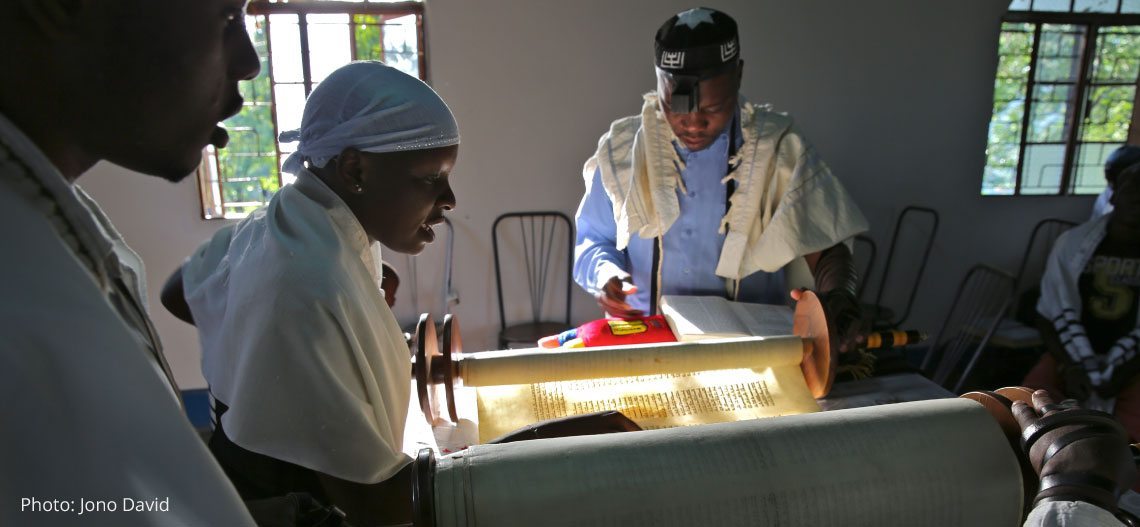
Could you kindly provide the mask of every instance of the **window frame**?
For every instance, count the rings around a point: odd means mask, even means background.
[[[306,99],[313,89],[307,14],[345,14],[349,16],[348,25],[352,28],[354,16],[415,16],[417,43],[416,55],[419,78],[429,83],[426,44],[425,10],[423,1],[379,2],[368,1],[362,2],[295,0],[287,3],[268,0],[250,0],[246,9],[246,16],[265,16],[266,64],[268,71],[270,117],[275,135],[280,133],[277,118],[276,85],[281,84],[302,84]],[[273,76],[272,25],[267,17],[281,14],[297,16],[302,82],[278,83]],[[203,150],[203,158],[195,174],[198,180],[200,213],[203,220],[240,219],[244,214],[227,212],[220,157],[207,148]],[[280,143],[274,137],[275,168],[277,172],[278,188],[282,186],[280,169],[281,151]],[[358,49],[353,41],[355,33],[349,30],[350,60],[357,60]]]
[[[1041,196],[1084,196],[1093,194],[1077,194],[1075,184],[1076,160],[1080,145],[1098,143],[1081,141],[1080,136],[1089,108],[1087,96],[1090,87],[1101,85],[1093,82],[1092,66],[1101,29],[1105,27],[1134,26],[1140,29],[1140,14],[1121,13],[1121,3],[1117,4],[1116,13],[1096,12],[1071,12],[1074,2],[1070,1],[1070,12],[1052,11],[1010,10],[1001,19],[1002,26],[1008,23],[1034,25],[1029,67],[1025,77],[1024,105],[1020,123],[1017,166],[1012,194],[981,194],[984,197]],[[1027,146],[1052,143],[1029,143],[1030,123],[1035,105],[1034,90],[1038,83],[1037,70],[1043,25],[1062,25],[1081,26],[1084,31],[1079,43],[1079,63],[1077,67],[1078,74],[1073,86],[1074,93],[1071,101],[1067,102],[1067,111],[1071,116],[1071,123],[1064,132],[1064,153],[1059,183],[1056,193],[1022,193]],[[1130,144],[1140,143],[1140,77],[1133,95],[1133,108],[1125,143]],[[991,111],[991,120],[996,114]],[[1033,9],[1031,1],[1029,9]]]

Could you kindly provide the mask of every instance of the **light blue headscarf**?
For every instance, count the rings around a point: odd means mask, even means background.
[[[306,158],[315,166],[322,167],[345,148],[352,147],[364,152],[379,153],[437,148],[459,144],[459,135],[456,121],[448,106],[431,87],[416,78],[376,61],[362,61],[348,64],[334,71],[314,89],[306,101],[300,129],[282,132],[279,139],[284,142],[300,140],[297,151],[288,157],[283,167],[283,172],[296,173],[303,168],[303,162]]]

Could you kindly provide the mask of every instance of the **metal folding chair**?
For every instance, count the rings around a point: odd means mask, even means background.
[[[495,267],[495,274],[500,320],[499,348],[507,348],[516,345],[524,347],[535,347],[539,338],[570,329],[571,273],[573,253],[573,228],[569,217],[560,212],[548,211],[544,212],[514,212],[501,215],[493,222],[492,233]],[[520,258],[525,274],[529,305],[529,320],[508,325],[505,306],[508,298],[504,296],[502,254],[509,248],[517,248],[510,255]],[[548,289],[552,292],[564,288],[565,300],[564,316],[554,320],[544,319],[543,313]],[[561,243],[565,244],[565,269],[559,269],[559,263],[555,261]],[[515,245],[507,246],[506,239],[509,235]],[[512,296],[511,301],[521,301]],[[505,243],[499,243],[502,236]]]
[[[1020,312],[1022,306],[1016,304],[1020,301],[1020,295],[1031,289],[1038,287],[1042,278],[1047,259],[1058,237],[1067,230],[1075,226],[1076,222],[1054,218],[1048,218],[1037,223],[1033,230],[1018,268],[1016,278],[1015,294],[1019,295],[1015,300],[1014,314]]]
[[[963,385],[976,366],[990,339],[1012,301],[1014,278],[1005,271],[983,264],[979,264],[970,269],[963,280],[945,321],[923,360],[921,368],[934,382],[955,393],[959,393]]]
[[[865,235],[860,234],[854,237],[854,245],[853,256],[855,260],[858,273],[858,283],[856,293],[856,298],[861,298],[874,265],[877,251],[876,245],[873,239]]]
[[[867,306],[875,328],[897,328],[909,317],[934,241],[939,226],[939,213],[933,209],[917,206],[908,206],[899,214],[888,251],[883,272],[873,304]]]
[[[1031,350],[1039,348],[1043,343],[1041,336],[1034,324],[1036,300],[1039,295],[1039,285],[1049,253],[1060,234],[1076,225],[1073,221],[1051,218],[1038,222],[1034,228],[1028,241],[1017,271],[1013,297],[1010,310],[995,332],[991,340],[991,346],[1008,350]]]

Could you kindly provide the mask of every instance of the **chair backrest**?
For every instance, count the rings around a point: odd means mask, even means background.
[[[535,212],[513,212],[500,215],[493,223],[492,234],[495,268],[495,274],[501,330],[507,327],[502,275],[501,251],[506,249],[500,245],[500,236],[517,235],[518,251],[510,253],[520,258],[526,275],[526,287],[529,294],[531,322],[543,321],[542,309],[545,303],[545,296],[553,278],[553,288],[560,288],[559,281],[564,282],[565,298],[565,313],[562,319],[567,326],[570,320],[571,282],[570,276],[573,256],[573,226],[568,216],[558,211],[539,211]],[[557,246],[565,239],[566,260],[564,273],[552,276],[559,266],[553,259],[559,250]]]
[[[853,256],[858,274],[858,283],[856,293],[856,298],[861,298],[869,279],[875,261],[877,250],[876,245],[873,239],[865,235],[860,234],[854,237],[854,245]]]
[[[1054,218],[1048,218],[1037,223],[1032,232],[1016,273],[1015,300],[1014,312],[1020,312],[1022,306],[1018,305],[1021,293],[1038,286],[1042,277],[1048,256],[1061,233],[1075,226],[1076,222]]]
[[[976,364],[981,354],[1011,303],[1013,297],[1014,277],[1006,272],[980,263],[970,269],[962,281],[946,319],[922,363],[922,370],[927,373],[934,382],[955,393],[959,391]]]
[[[897,220],[874,303],[876,306],[892,308],[895,314],[889,325],[897,328],[908,318],[935,239],[939,224],[939,213],[933,209],[917,206],[907,206],[900,214]]]

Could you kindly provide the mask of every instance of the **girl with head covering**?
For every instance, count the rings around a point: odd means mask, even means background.
[[[456,203],[448,179],[458,153],[459,136],[455,119],[443,100],[424,82],[377,62],[356,62],[338,69],[316,87],[306,102],[300,130],[282,133],[283,140],[299,139],[298,150],[287,159],[283,170],[296,174],[296,182],[281,189],[266,206],[239,223],[221,230],[186,261],[164,290],[163,303],[199,327],[204,374],[215,400],[216,426],[209,445],[246,501],[304,491],[347,512],[354,524],[386,523],[407,514],[410,497],[389,489],[407,489],[408,459],[402,452],[404,425],[409,406],[410,366],[408,347],[381,290],[380,244],[401,253],[418,253],[435,238],[432,229]]]

